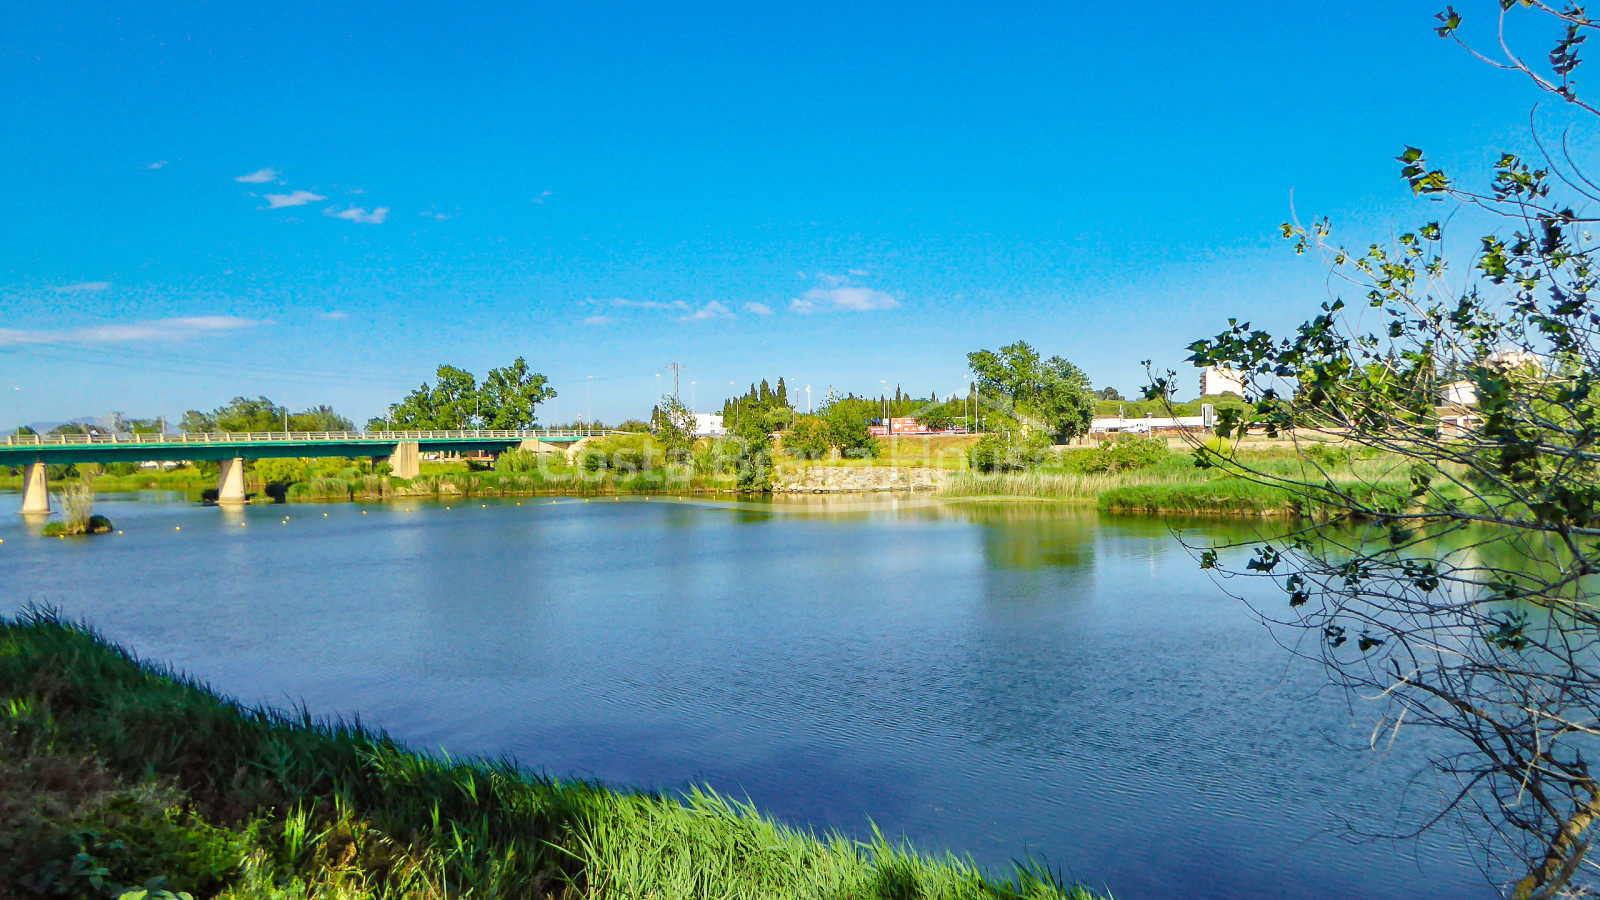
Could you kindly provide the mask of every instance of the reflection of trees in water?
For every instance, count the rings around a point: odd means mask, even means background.
[[[1092,573],[1097,515],[1094,511],[1069,508],[1043,509],[1034,504],[984,505],[957,506],[968,520],[982,526],[981,537],[984,556],[992,571],[997,568],[1017,569],[1064,568],[1079,574]]]

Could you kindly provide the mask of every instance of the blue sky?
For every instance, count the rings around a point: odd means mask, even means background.
[[[1220,329],[1230,314],[1281,327],[1306,317],[1327,295],[1324,269],[1292,254],[1275,232],[1290,210],[1333,216],[1339,231],[1361,245],[1434,213],[1407,196],[1392,158],[1408,142],[1478,172],[1505,146],[1525,146],[1530,90],[1432,36],[1434,3],[672,3],[10,4],[0,13],[0,385],[13,401],[0,419],[48,420],[120,410],[139,416],[215,406],[236,394],[263,394],[296,407],[327,401],[362,422],[446,361],[479,372],[522,354],[562,391],[546,418],[645,416],[666,362],[683,362],[701,408],[761,377],[867,393],[897,382],[918,393],[961,389],[967,351],[1024,338],[1127,393],[1143,384],[1142,358],[1179,367],[1187,342]],[[1464,4],[1463,13],[1490,18],[1494,4]]]

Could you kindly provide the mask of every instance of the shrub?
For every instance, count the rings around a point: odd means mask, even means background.
[[[1309,443],[1301,447],[1301,454],[1323,469],[1349,465],[1354,455],[1350,447],[1336,446],[1323,443]]]
[[[1169,456],[1170,452],[1164,441],[1147,438],[1133,438],[1103,444],[1098,451],[1102,467],[1100,471],[1115,473],[1152,467],[1160,463]]]
[[[1019,470],[1023,467],[1018,463],[1006,440],[998,434],[986,434],[973,446],[970,452],[971,466],[973,470],[986,473],[994,473]]]
[[[309,468],[306,460],[298,458],[269,458],[257,460],[254,464],[255,474],[263,483],[287,485],[306,480]]]
[[[522,473],[538,471],[540,464],[540,454],[532,450],[514,449],[500,454],[495,460],[494,469],[499,472],[512,473]]]
[[[815,416],[802,416],[797,418],[791,428],[782,438],[783,449],[795,456],[807,459],[820,459],[826,455],[830,447],[829,423],[823,419]]]

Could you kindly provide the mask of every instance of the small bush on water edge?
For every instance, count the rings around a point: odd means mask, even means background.
[[[55,537],[108,534],[115,528],[107,517],[100,515],[91,515],[86,522],[62,521],[49,522],[43,528],[41,532],[44,537]]]
[[[384,735],[354,724],[238,706],[165,669],[139,662],[86,630],[32,609],[0,623],[0,893],[46,898],[115,897],[124,889],[183,891],[219,898],[569,898],[742,898],[867,900],[914,897],[930,900],[1092,900],[1092,895],[1043,869],[1020,868],[1008,882],[988,880],[966,859],[928,857],[878,837],[865,843],[788,828],[739,803],[700,790],[680,798],[613,791],[589,782],[561,782],[528,773],[505,760],[462,761],[411,753]]]

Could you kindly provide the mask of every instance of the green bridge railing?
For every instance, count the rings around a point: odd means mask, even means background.
[[[576,438],[623,433],[609,429],[592,429],[464,430],[404,430],[357,432],[271,432],[153,433],[137,434],[109,432],[86,434],[13,434],[0,439],[0,447],[41,447],[158,444],[225,444],[294,442],[299,443],[392,443],[400,441],[428,441],[521,440],[551,438]]]

